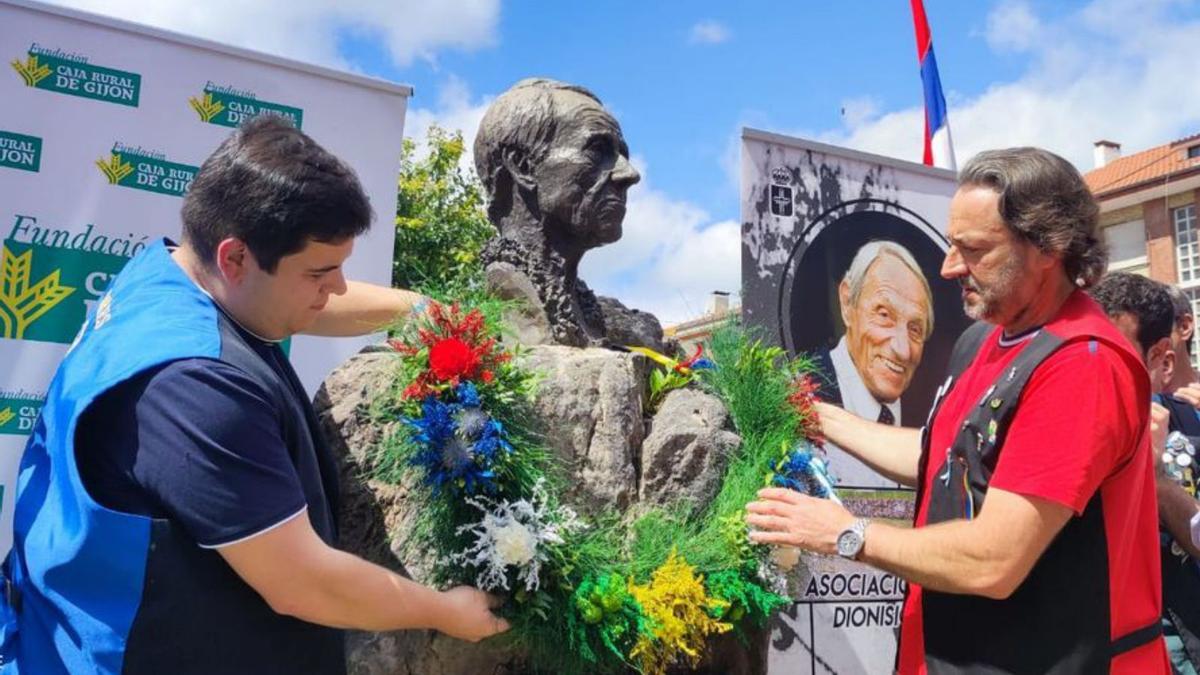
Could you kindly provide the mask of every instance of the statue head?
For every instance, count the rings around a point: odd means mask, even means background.
[[[596,96],[583,87],[545,79],[526,79],[517,83],[492,103],[482,120],[474,145],[475,166],[489,197],[488,215],[502,236],[527,244],[544,243],[575,264],[586,250],[617,241],[621,236],[628,189],[641,178],[629,161],[628,150],[618,123],[604,108]]]

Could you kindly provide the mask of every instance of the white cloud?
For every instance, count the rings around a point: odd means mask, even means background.
[[[1028,51],[1041,41],[1041,23],[1024,0],[1018,0],[997,6],[988,16],[985,37],[989,45],[996,50]]]
[[[715,290],[737,292],[740,287],[740,226],[734,221],[713,222],[709,214],[694,204],[674,198],[657,189],[649,182],[647,165],[635,156],[634,163],[642,175],[642,181],[630,190],[622,240],[589,252],[582,261],[580,274],[596,292],[619,299],[626,305],[654,313],[665,325],[696,317],[704,311],[710,294]]]
[[[458,131],[463,134],[466,150],[461,161],[462,166],[474,171],[473,154],[473,144],[480,122],[494,96],[473,97],[467,84],[452,74],[443,85],[438,94],[436,106],[432,108],[413,108],[408,111],[405,122],[405,136],[412,138],[418,142],[416,154],[419,159],[427,153],[423,142],[430,125],[436,125],[451,132]]]
[[[841,109],[843,123],[852,128],[860,125],[878,114],[879,108],[879,101],[873,96],[861,96],[855,98],[847,99],[842,102]]]
[[[705,20],[694,24],[691,28],[689,38],[689,43],[694,44],[713,45],[722,43],[728,41],[732,35],[729,30],[725,25],[713,20]]]
[[[1025,74],[1010,82],[996,82],[980,94],[965,98],[952,91],[953,82],[943,79],[949,101],[949,119],[959,166],[982,149],[1020,145],[1038,145],[1065,156],[1083,171],[1092,169],[1092,142],[1102,138],[1119,141],[1127,153],[1149,148],[1200,130],[1200,87],[1195,87],[1196,45],[1200,43],[1200,21],[1181,21],[1167,16],[1171,0],[1150,3],[1127,0],[1098,0],[1079,11],[1053,20],[1041,20],[1023,3],[1000,5],[989,18],[985,38],[995,50],[1027,50],[1031,63]],[[832,143],[920,162],[924,108],[917,106],[907,109],[869,114],[853,121],[848,114],[845,127],[807,136]],[[914,99],[918,99],[921,82],[913,78]],[[952,55],[941,53],[943,73]],[[1038,36],[1025,42],[1024,34]]]
[[[436,52],[443,49],[471,50],[494,44],[499,15],[499,0],[465,0],[458,2],[427,2],[420,0],[345,0],[337,2],[322,0],[154,0],[51,0],[55,3],[277,55],[344,69],[351,67],[338,50],[339,35],[348,33],[379,40],[395,64],[403,67],[418,58],[433,61]]]

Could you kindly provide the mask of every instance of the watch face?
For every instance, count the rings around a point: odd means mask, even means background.
[[[858,534],[852,531],[845,531],[840,534],[837,541],[837,547],[839,555],[846,557],[852,557],[856,555],[861,544],[861,539]]]

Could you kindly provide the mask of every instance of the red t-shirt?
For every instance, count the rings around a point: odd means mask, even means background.
[[[1102,340],[1083,340],[1067,344],[1049,356],[1032,374],[1018,403],[988,487],[1053,501],[1072,509],[1079,517],[1097,490],[1101,491],[1108,552],[1111,638],[1120,637],[1161,617],[1161,586],[1158,556],[1157,509],[1148,432],[1149,386],[1147,375],[1131,368],[1116,348]],[[930,431],[931,448],[948,448],[970,409],[1028,343],[1033,334],[1005,342],[998,328],[989,335],[972,364],[961,374],[943,402]],[[926,674],[921,587],[911,583],[903,611],[899,665],[901,675]],[[1114,658],[1111,673],[1149,674],[1170,672],[1161,638]],[[931,487],[944,453],[930,452],[926,460],[924,495],[917,512],[915,527],[925,526]],[[1070,297],[1058,317],[1046,327],[1053,331],[1061,317],[1102,313],[1098,305],[1080,291]],[[970,626],[970,617],[963,617],[965,627]]]

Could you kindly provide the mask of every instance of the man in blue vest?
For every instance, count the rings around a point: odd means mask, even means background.
[[[507,628],[489,609],[490,596],[469,587],[436,592],[336,548],[337,466],[322,440],[310,402],[279,344],[293,334],[350,335],[367,333],[414,309],[416,294],[346,281],[342,269],[357,236],[368,229],[372,210],[357,178],[348,167],[282,118],[262,115],[236,130],[201,167],[182,206],[182,242],[159,241],[129,263],[99,302],[50,384],[45,404],[22,460],[17,485],[13,548],[4,566],[3,672],[41,675],[95,673],[344,673],[342,629],[383,630],[433,628],[466,640],[478,640]]]
[[[947,237],[951,245],[940,273],[961,284],[964,312],[979,322],[963,336],[951,357],[951,374],[939,392],[924,430],[888,427],[825,404],[817,405],[824,435],[880,473],[917,488],[916,514],[911,528],[857,519],[838,503],[768,488],[748,508],[753,541],[794,546],[858,560],[905,578],[909,583],[902,619],[897,669],[901,675],[1026,673],[1138,675],[1169,672],[1159,624],[1162,613],[1154,471],[1149,445],[1150,384],[1141,356],[1084,290],[1098,281],[1106,266],[1105,248],[1097,235],[1098,207],[1077,170],[1059,156],[1033,147],[981,152],[963,168],[950,208]]]

